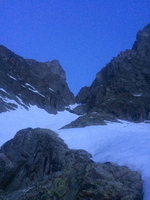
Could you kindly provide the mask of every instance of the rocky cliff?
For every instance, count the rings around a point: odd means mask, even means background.
[[[81,126],[104,123],[104,120],[111,120],[122,119],[136,122],[140,122],[150,118],[150,23],[141,30],[137,33],[137,37],[132,49],[121,52],[118,56],[114,58],[99,72],[97,74],[96,78],[90,87],[85,87],[81,89],[79,93],[76,97],[76,102],[84,105],[76,108],[77,112],[81,111],[81,113],[88,113],[72,124],[72,126],[76,127]]]
[[[80,150],[70,150],[62,140],[53,132],[49,130],[40,128],[34,129],[28,128],[18,132],[13,139],[5,143],[0,150],[0,200],[49,200],[47,199],[56,200],[123,200],[142,200],[142,183],[140,173],[129,170],[127,167],[121,167],[113,163],[97,164],[90,160],[90,156],[86,151]]]
[[[36,105],[39,107],[44,109],[50,113],[55,113],[59,110],[64,110],[65,106],[67,106],[74,103],[74,95],[70,91],[66,82],[66,76],[64,71],[57,60],[54,60],[50,62],[41,63],[34,60],[25,59],[17,55],[5,47],[0,44],[0,113],[11,109],[15,109],[21,106],[27,108],[31,105]]]

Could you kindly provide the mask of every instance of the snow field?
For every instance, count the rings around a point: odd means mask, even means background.
[[[6,112],[0,114],[0,146],[5,142],[12,138],[18,130],[29,127],[36,128],[38,127],[43,128],[48,128],[58,133],[61,138],[68,144],[69,148],[76,149],[84,149],[92,154],[92,159],[97,162],[108,162],[106,161],[114,162],[120,165],[124,165],[128,167],[133,170],[140,171],[142,174],[142,178],[144,182],[144,200],[150,200],[150,159],[150,123],[131,123],[124,121],[119,121],[122,123],[108,123],[107,125],[97,126],[93,126],[82,128],[63,129],[59,130],[59,128],[69,123],[77,118],[78,116],[67,111],[60,112],[56,115],[49,114],[42,109],[40,109],[35,106],[31,106],[28,112],[25,108],[20,108],[14,111]]]
[[[127,166],[131,169],[142,173],[142,179],[144,182],[144,200],[150,200],[150,167],[149,169],[150,163],[150,144],[149,146],[150,138],[150,124],[142,123],[132,123],[121,121],[121,123],[108,123],[108,125],[98,126],[92,126],[83,128],[62,130],[56,131],[59,133],[60,137],[64,139],[64,141],[68,144],[69,148],[78,149],[84,149],[88,151],[88,152],[92,154],[92,159],[96,162],[106,162],[108,161],[116,163],[122,166]]]
[[[29,110],[27,110],[23,108],[20,107],[19,109],[12,111],[5,112],[0,114],[0,146],[5,142],[10,139],[13,138],[16,133],[17,132],[22,129],[30,127],[32,128],[36,128],[38,127],[42,128],[46,128],[50,129],[54,131],[58,130],[58,129],[76,119],[78,116],[74,114],[69,113],[68,111],[58,112],[58,114],[56,115],[47,113],[45,110],[41,109],[36,106],[31,106]]]

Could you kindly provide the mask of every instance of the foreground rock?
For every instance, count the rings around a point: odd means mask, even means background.
[[[25,59],[17,55],[5,47],[0,44],[0,112],[4,112],[10,110],[14,110],[19,107],[23,107],[28,109],[30,105],[35,105],[46,110],[47,112],[52,113],[57,113],[57,111],[66,109],[64,107],[74,103],[74,96],[71,91],[70,91],[66,82],[66,74],[57,60],[54,60],[50,62],[44,62],[44,63],[29,59]]]
[[[135,122],[139,122],[150,119],[150,56],[150,24],[149,24],[138,32],[136,41],[133,46],[131,50],[127,50],[120,53],[117,57],[112,59],[101,71],[97,73],[96,79],[95,79],[90,87],[86,87],[82,88],[76,98],[76,103],[82,103],[85,111],[88,113],[87,119],[93,112],[97,112],[98,114],[102,114],[99,119],[99,124],[102,124],[101,119],[106,120],[111,120],[112,116],[116,119],[121,119]],[[98,116],[95,115],[96,118],[93,118],[93,120],[89,120],[89,125],[94,124],[97,120]],[[85,117],[78,119],[79,126],[85,118]],[[77,120],[75,123],[77,127]]]
[[[45,129],[34,129],[28,128],[18,132],[13,139],[4,144],[0,150],[0,200],[50,200],[117,200],[142,200],[142,183],[140,175],[138,172],[134,172],[125,167],[121,167],[112,163],[97,164],[90,160],[90,156],[86,151],[80,150],[70,150],[62,140],[52,131]]]

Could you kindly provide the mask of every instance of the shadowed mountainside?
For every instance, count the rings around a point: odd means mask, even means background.
[[[70,91],[66,82],[66,76],[64,71],[57,60],[54,60],[50,62],[41,63],[34,60],[25,59],[17,55],[5,47],[1,45],[0,48],[0,98],[0,113],[12,109],[17,109],[19,105],[28,109],[29,105],[36,105],[39,107],[44,109],[50,113],[55,113],[59,110],[64,110],[66,105],[67,106],[74,103],[74,95]]]
[[[96,79],[95,79],[90,87],[86,87],[82,88],[76,97],[76,103],[83,104],[75,108],[74,112],[80,114],[87,114],[77,119],[75,122],[65,127],[82,127],[88,125],[105,124],[104,120],[116,121],[117,119],[130,120],[128,121],[140,122],[145,120],[150,119],[150,24],[149,24],[138,32],[136,40],[131,50],[127,50],[121,53],[116,57],[111,60],[101,71],[97,73]]]

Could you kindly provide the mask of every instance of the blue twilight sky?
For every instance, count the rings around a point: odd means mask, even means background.
[[[25,58],[32,58],[40,62],[50,61],[54,59],[58,59],[61,65],[66,72],[67,77],[67,81],[72,92],[75,94],[84,86],[90,86],[95,78],[97,72],[109,62],[114,57],[118,55],[120,51],[131,48],[135,40],[137,31],[142,28],[150,22],[150,0],[0,0],[0,43],[21,56]]]

